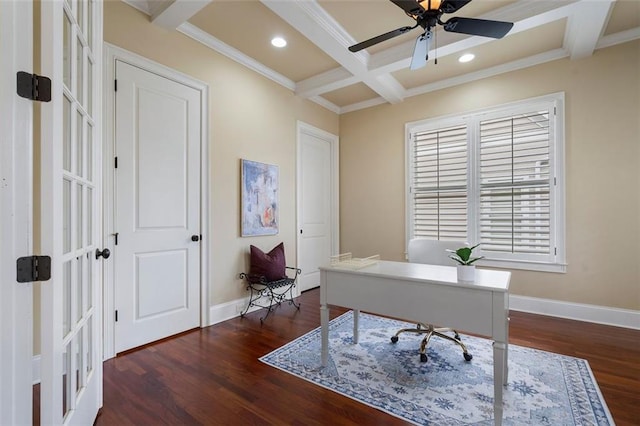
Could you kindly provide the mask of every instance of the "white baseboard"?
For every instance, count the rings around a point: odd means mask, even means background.
[[[209,325],[213,325],[239,316],[241,312],[245,309],[250,299],[247,297],[216,305],[210,306],[209,317]],[[252,312],[261,308],[254,306],[247,311]],[[256,301],[260,302],[261,298]]]
[[[522,296],[510,295],[509,300],[510,309],[512,310],[582,321],[634,329],[640,329],[640,311],[566,302]],[[246,306],[249,298],[243,298],[210,307],[209,321],[211,325],[237,317]],[[32,360],[33,384],[40,383],[40,355],[35,355]],[[252,312],[260,308],[252,307],[248,312]]]
[[[35,355],[32,359],[32,377],[33,385],[39,384],[41,379],[41,355]]]
[[[522,296],[509,295],[509,306],[512,310],[576,320],[634,329],[640,329],[640,311],[585,304]],[[238,309],[244,309],[249,301],[247,297],[222,304],[210,306],[210,325],[240,316]],[[249,312],[256,311],[259,307],[252,307]]]
[[[513,295],[509,295],[509,307],[513,310],[557,317],[588,322],[635,329],[640,329],[640,311],[600,306],[567,302],[545,299]]]

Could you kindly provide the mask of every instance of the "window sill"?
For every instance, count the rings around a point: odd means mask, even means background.
[[[566,273],[567,264],[534,262],[497,260],[493,259],[484,259],[475,263],[480,267],[492,267],[506,269],[513,269],[541,272],[562,273]]]

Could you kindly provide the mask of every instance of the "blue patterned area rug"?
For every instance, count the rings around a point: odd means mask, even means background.
[[[420,362],[418,351],[420,337],[409,332],[401,335],[398,343],[392,344],[389,339],[399,328],[414,327],[412,324],[362,313],[360,317],[360,342],[354,346],[352,339],[353,315],[350,311],[330,322],[330,356],[328,366],[323,368],[320,361],[321,344],[320,327],[259,359],[265,363],[415,424],[442,425],[493,425],[493,352],[490,340],[468,336],[461,336],[474,358],[469,362],[464,361],[460,348],[456,345],[439,338],[432,338],[428,347],[428,363]],[[614,423],[586,360],[509,344],[509,379],[504,391],[504,425],[610,425]]]

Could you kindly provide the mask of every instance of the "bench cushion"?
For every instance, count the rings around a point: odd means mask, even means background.
[[[286,277],[285,271],[286,267],[284,245],[282,242],[267,253],[265,253],[257,247],[250,245],[250,277],[259,277],[264,276],[267,281],[273,281],[282,279]]]

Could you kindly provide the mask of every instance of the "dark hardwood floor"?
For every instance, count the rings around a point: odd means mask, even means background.
[[[261,326],[261,311],[155,343],[104,362],[104,405],[95,425],[192,425],[196,424],[247,425],[275,424],[298,425],[379,425],[406,424],[399,419],[276,369],[258,361],[259,357],[319,326],[319,290],[315,289],[304,293],[298,300],[303,304],[300,311],[287,304],[274,311]],[[640,331],[516,312],[511,312],[510,343],[583,358],[588,360],[613,417],[618,426],[640,424]],[[343,309],[333,308],[332,318],[342,313]]]

